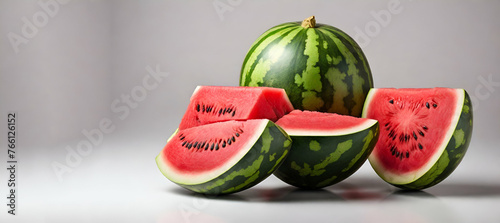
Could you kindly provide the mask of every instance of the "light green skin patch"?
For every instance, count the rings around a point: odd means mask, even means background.
[[[194,185],[186,185],[176,181],[176,183],[185,188],[198,193],[213,195],[217,195],[233,193],[241,191],[251,187],[257,184],[269,176],[284,160],[289,153],[291,146],[291,138],[279,127],[269,120],[267,126],[261,134],[261,135],[249,151],[243,156],[239,162],[224,173],[217,177],[206,182]]]
[[[320,143],[315,140],[311,140],[309,144],[309,148],[313,151],[318,151],[322,148],[321,147]]]
[[[472,134],[473,126],[472,127],[473,117],[472,110],[468,110],[471,106],[469,95],[465,91],[465,97],[462,112],[456,127],[454,128],[454,132],[451,138],[442,154],[435,164],[431,168],[430,170],[421,177],[410,183],[402,185],[393,184],[396,186],[404,189],[417,190],[421,190],[435,185],[441,182],[449,176],[456,168],[462,160],[469,146]]]
[[[269,161],[273,161],[275,159],[276,153],[273,154],[269,156]]]
[[[332,67],[328,71],[325,75],[326,79],[327,79],[331,86],[333,86],[334,92],[332,106],[333,107],[329,108],[328,112],[332,112],[337,111],[341,113],[342,114],[348,114],[349,112],[345,106],[344,107],[344,103],[343,99],[349,94],[347,83],[343,82],[346,76],[347,75],[336,68]]]
[[[351,134],[336,136],[291,136],[293,141],[291,150],[289,155],[284,162],[274,173],[279,178],[285,182],[294,186],[311,189],[320,188],[338,183],[353,174],[367,159],[374,147],[378,139],[379,130],[378,123],[368,128]]]
[[[331,112],[359,117],[368,91],[373,85],[371,73],[365,56],[353,39],[337,28],[317,23],[316,28],[302,28],[299,23],[287,23],[272,28],[263,34],[259,38],[252,46],[246,56],[241,71],[240,86],[264,86],[282,88],[286,91],[294,108],[327,112]]]
[[[302,94],[304,100],[302,101],[304,109],[311,110],[317,110],[322,107],[324,103],[321,97],[319,97],[315,94],[322,91],[322,84],[321,80],[320,69],[316,65],[319,61],[319,53],[317,48],[319,44],[318,39],[318,35],[314,29],[307,29],[307,37],[305,45],[304,55],[308,57],[306,64],[306,68],[301,75],[296,74],[295,78],[295,82],[298,86],[302,86],[305,90]]]

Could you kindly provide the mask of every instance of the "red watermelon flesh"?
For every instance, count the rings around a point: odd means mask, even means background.
[[[277,121],[276,124],[282,127],[289,135],[298,136],[320,136],[343,135],[366,129],[378,121],[371,119],[361,118],[345,115],[312,111],[308,111],[294,110]]]
[[[170,179],[177,182],[183,182],[187,184],[191,182],[203,182],[206,180],[215,178],[232,167],[247,153],[248,153],[270,121],[266,119],[254,119],[245,121],[237,121],[233,120],[203,125],[178,131],[175,135],[171,137],[158,157],[164,173],[168,173]]]
[[[191,97],[191,100],[179,126],[179,130],[211,123],[232,120],[267,119],[274,121],[293,110],[293,108],[284,90],[279,88],[261,87],[235,87],[213,86],[198,86]]]
[[[370,157],[371,163],[381,169],[376,171],[397,183],[404,183],[412,179],[416,179],[426,172],[440,157],[455,129],[462,110],[463,98],[463,90],[444,88],[435,88],[431,89],[372,89],[368,95],[362,117],[377,119],[381,127],[379,139]]]

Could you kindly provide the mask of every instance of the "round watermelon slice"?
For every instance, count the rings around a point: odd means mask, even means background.
[[[294,110],[277,121],[276,124],[280,126],[289,134],[293,141],[290,153],[283,163],[274,174],[279,178],[288,184],[303,188],[313,189],[325,187],[339,182],[345,179],[354,173],[366,160],[373,149],[378,138],[379,129],[378,122],[372,119],[359,118],[348,116],[329,113]]]
[[[464,89],[435,88],[431,89],[372,89],[369,93],[364,108],[362,117],[370,118],[378,120],[381,127],[379,140],[369,158],[370,163],[379,176],[387,182],[404,189],[422,189],[430,187],[440,182],[452,173],[462,159],[469,145],[472,132],[472,112],[470,98]]]
[[[198,193],[217,195],[237,192],[255,185],[270,175],[282,162],[287,155],[291,145],[291,140],[283,130],[272,122],[266,119],[253,119],[255,120],[239,121],[234,120],[203,125],[182,130],[177,130],[169,140],[164,148],[156,158],[156,162],[161,172],[171,181],[185,188]]]

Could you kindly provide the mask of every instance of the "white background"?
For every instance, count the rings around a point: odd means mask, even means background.
[[[251,1],[247,0],[187,1],[83,1],[25,1],[1,0],[0,5],[0,131],[3,135],[0,154],[0,161],[6,164],[6,113],[16,111],[18,127],[18,216],[12,217],[0,208],[0,220],[10,222],[96,222],[118,220],[134,222],[222,222],[281,221],[302,222],[318,218],[346,222],[500,222],[500,215],[496,210],[500,202],[500,154],[498,150],[500,127],[500,59],[500,1],[360,1]],[[297,191],[272,177],[253,188],[241,193],[218,199],[199,197],[180,189],[163,177],[156,167],[154,159],[178,124],[186,108],[191,93],[197,85],[237,85],[242,62],[248,49],[258,36],[272,26],[286,22],[298,21],[315,14],[317,22],[336,26],[357,39],[368,58],[376,87],[442,87],[465,88],[474,99],[474,132],[469,150],[461,165],[445,182],[421,193],[403,194],[379,179],[368,164],[349,179],[323,191]],[[95,132],[106,120],[110,126],[79,161],[68,162],[67,155],[89,140],[83,132]],[[124,99],[144,87],[143,80],[150,77],[147,67],[167,74],[141,97],[129,104]],[[3,169],[0,173],[0,198],[7,194],[7,172]],[[72,171],[57,175],[53,167],[57,163],[69,166]],[[1,199],[0,203],[3,207],[8,199]]]

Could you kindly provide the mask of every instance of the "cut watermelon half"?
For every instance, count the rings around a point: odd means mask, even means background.
[[[277,121],[276,124],[282,127],[289,135],[293,142],[290,154],[274,174],[286,183],[299,187],[312,189],[325,187],[339,182],[345,179],[354,173],[366,160],[373,149],[378,138],[378,122],[372,119],[360,118],[330,113],[294,110]]]
[[[271,174],[282,162],[287,155],[292,141],[283,130],[267,119],[255,119],[246,121],[228,121],[209,124],[176,131],[156,159],[157,165],[162,173],[173,182],[185,188],[199,193],[219,195],[237,192],[250,187],[260,182]]]
[[[191,97],[190,102],[179,126],[179,130],[211,123],[232,120],[268,119],[274,122],[294,109],[285,91],[279,88],[261,87],[233,87],[211,86],[198,86]]]
[[[363,117],[375,119],[379,121],[381,128],[379,140],[369,159],[372,166],[379,176],[386,181],[401,188],[414,189],[423,189],[434,185],[442,181],[455,169],[462,159],[469,145],[472,132],[472,111],[469,97],[465,90],[461,89],[439,88],[431,89],[373,89],[369,91],[363,112]]]

